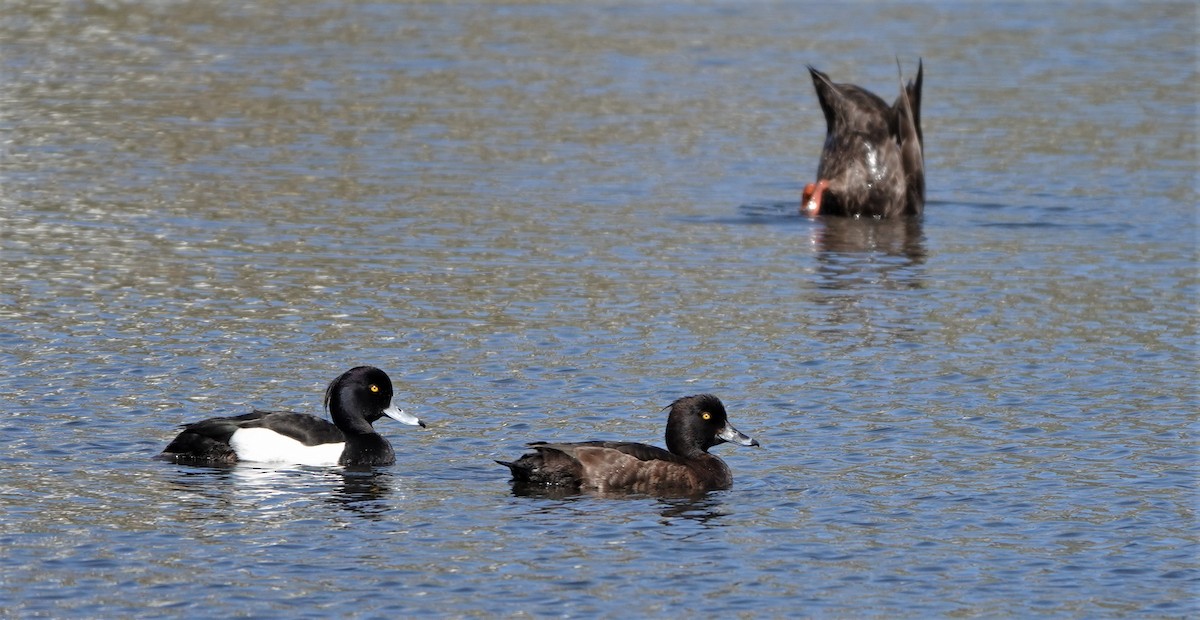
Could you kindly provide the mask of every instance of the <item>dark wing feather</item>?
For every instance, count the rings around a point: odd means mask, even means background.
[[[345,441],[345,435],[332,422],[309,414],[281,411],[256,411],[236,418],[247,418],[240,424],[240,428],[266,428],[296,440],[307,446],[313,446],[330,443],[339,443]]]
[[[900,151],[900,163],[903,174],[905,194],[904,214],[912,215],[922,214],[925,200],[925,189],[923,143],[923,136],[919,119],[919,111],[923,73],[923,65],[919,64],[917,77],[901,88],[901,93],[893,106],[892,117],[895,139]]]
[[[192,432],[187,429],[178,434],[159,456],[169,461],[214,464],[232,464],[237,462],[237,456],[227,441],[221,441],[207,435]]]
[[[536,451],[513,464],[514,478],[520,481],[594,488],[604,491],[649,492],[665,488],[693,488],[698,482],[695,473],[686,459],[661,448],[635,442],[589,441],[589,442],[555,443],[538,442],[529,445]]]
[[[911,107],[913,120],[918,138],[923,150],[923,133],[920,120],[921,116],[920,114],[922,93],[923,73],[923,61],[919,60],[918,71],[915,80],[910,80],[905,89]]]
[[[229,444],[233,433],[242,428],[267,428],[296,440],[308,446],[346,441],[343,433],[330,422],[311,415],[291,412],[256,411],[236,416],[212,418],[184,425],[182,430],[163,451],[162,457],[172,461],[224,464],[237,462],[237,457]]]
[[[598,441],[589,441],[587,442],[561,443],[553,443],[537,442],[529,445],[534,448],[558,450],[575,457],[580,448],[599,448],[616,451],[633,457],[641,461],[649,461],[658,460],[679,463],[687,462],[683,458],[660,447],[634,442]]]
[[[236,416],[212,418],[184,425],[182,430],[163,451],[161,456],[166,459],[181,462],[193,462],[219,464],[231,464],[237,461],[236,454],[229,445],[232,436],[243,424],[255,421],[262,416],[261,411]]]
[[[578,487],[582,481],[583,473],[580,463],[570,454],[552,447],[544,442],[535,442],[528,445],[535,450],[512,462],[497,461],[511,470],[515,482],[570,487]]]

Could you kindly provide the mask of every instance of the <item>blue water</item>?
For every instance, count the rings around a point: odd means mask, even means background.
[[[0,465],[0,615],[7,617],[662,616],[815,617],[1197,616],[1197,384],[1196,7],[1188,4],[687,4],[64,4],[14,3],[0,20],[0,380]],[[892,97],[898,56],[908,76],[923,57],[929,205],[921,222],[811,220],[794,214],[802,186],[814,175],[824,126],[804,64]],[[397,384],[397,402],[431,424],[426,430],[378,422],[399,453],[396,465],[367,471],[298,467],[192,468],[153,460],[181,423],[265,406],[319,413],[323,387],[349,366],[379,365]],[[697,392],[714,392],[760,448],[715,447],[734,472],[734,488],[695,498],[515,495],[497,459],[512,459],[532,440],[626,439],[662,445],[665,404]]]

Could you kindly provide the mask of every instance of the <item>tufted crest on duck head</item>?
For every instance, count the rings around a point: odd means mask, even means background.
[[[369,424],[376,421],[385,415],[385,410],[390,407],[393,396],[393,386],[387,374],[378,368],[367,366],[358,366],[347,371],[332,381],[326,389],[324,400],[324,406],[335,420],[354,412]]]
[[[665,439],[668,451],[681,456],[693,456],[728,440],[721,437],[728,425],[727,414],[722,402],[715,396],[710,394],[701,394],[678,399],[669,406],[670,412],[667,425]]]

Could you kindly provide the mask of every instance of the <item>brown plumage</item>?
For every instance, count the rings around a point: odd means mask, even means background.
[[[813,215],[833,215],[857,217],[890,217],[922,214],[925,201],[923,134],[920,123],[920,108],[923,77],[923,63],[919,62],[917,77],[902,88],[894,104],[890,106],[880,97],[858,86],[832,82],[827,75],[810,66],[809,69],[820,105],[826,120],[827,132],[817,172],[817,181],[805,186],[801,207],[802,212]]]
[[[757,441],[739,432],[728,423],[726,410],[720,400],[711,394],[679,398],[670,407],[666,431],[667,449],[633,442],[596,441],[566,443],[533,442],[528,446],[534,450],[513,462],[497,461],[511,469],[515,483],[539,486],[642,493],[684,492],[690,493],[729,488],[732,484],[732,475],[727,465],[718,457],[708,452],[709,447],[728,441],[748,446],[759,445]]]

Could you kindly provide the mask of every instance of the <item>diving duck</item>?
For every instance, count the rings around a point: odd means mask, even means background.
[[[920,121],[920,108],[923,66],[920,60],[916,77],[901,88],[895,103],[890,106],[880,97],[856,85],[832,82],[827,75],[812,66],[808,67],[826,122],[827,132],[817,172],[818,180],[805,186],[801,204],[802,213],[810,215],[831,215],[857,217],[890,217],[922,214],[925,200],[923,137]]]

